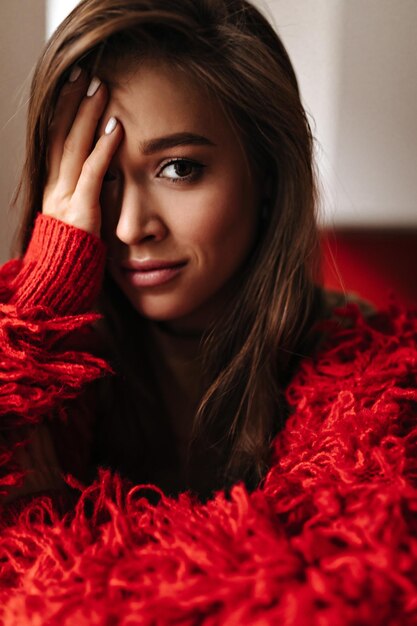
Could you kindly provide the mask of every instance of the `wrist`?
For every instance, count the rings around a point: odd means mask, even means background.
[[[97,236],[50,216],[38,214],[29,244],[22,261],[22,268],[17,278],[17,289],[11,301],[20,307],[43,305],[62,315],[86,312],[92,305],[100,291],[105,264],[106,246]]]

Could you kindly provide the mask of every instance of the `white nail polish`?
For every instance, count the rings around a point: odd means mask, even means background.
[[[110,117],[106,125],[104,132],[107,135],[111,134],[116,127],[117,123],[117,119],[114,117]]]
[[[68,79],[70,83],[76,82],[76,81],[79,77],[82,71],[80,67],[76,65],[72,69],[69,76],[69,79]]]
[[[100,79],[96,77],[94,77],[91,81],[87,90],[87,97],[92,97],[97,91],[101,83]]]

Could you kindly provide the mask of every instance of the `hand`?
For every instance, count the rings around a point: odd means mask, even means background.
[[[105,131],[94,145],[98,124],[104,112],[108,99],[107,87],[96,78],[89,82],[85,73],[78,68],[74,68],[70,79],[63,87],[59,97],[48,137],[47,180],[43,196],[42,212],[95,235],[100,237],[101,219],[100,193],[104,176],[123,135],[122,125],[114,117],[107,121]]]

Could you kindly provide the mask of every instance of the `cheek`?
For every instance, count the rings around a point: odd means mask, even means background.
[[[182,221],[178,220],[176,231],[180,238],[198,249],[200,255],[207,256],[217,255],[223,258],[237,254],[240,250],[243,254],[252,243],[256,229],[256,204],[251,189],[242,184],[240,187],[224,185],[195,199]]]

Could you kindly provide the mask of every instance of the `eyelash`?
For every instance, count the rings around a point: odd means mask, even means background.
[[[183,176],[177,179],[173,178],[168,179],[175,184],[180,184],[186,182],[194,182],[201,176],[203,168],[205,167],[205,165],[189,159],[179,157],[174,159],[171,159],[161,166],[158,172],[158,177],[164,169],[174,164],[178,164],[178,163],[191,165],[194,169],[194,172],[186,176]],[[117,177],[109,171],[104,175],[104,182],[112,182]],[[162,176],[161,178],[170,178]]]

